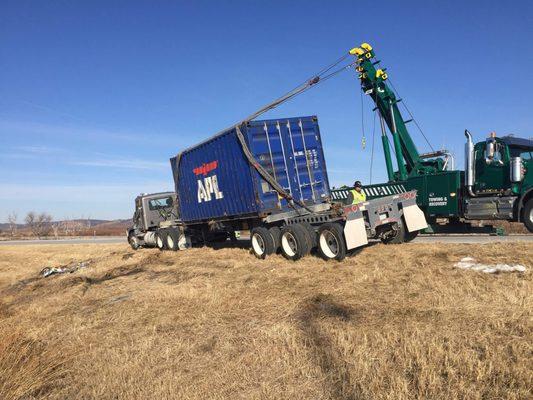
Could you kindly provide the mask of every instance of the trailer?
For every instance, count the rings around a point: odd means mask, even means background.
[[[251,252],[261,260],[278,251],[287,259],[297,260],[316,250],[324,260],[342,260],[349,252],[367,244],[370,239],[380,239],[385,243],[399,243],[415,236],[417,232],[427,227],[425,217],[416,204],[416,191],[399,193],[358,204],[344,206],[332,201],[317,116],[306,116],[293,118],[245,121],[221,132],[201,143],[181,152],[170,160],[175,187],[173,192],[137,196],[133,227],[128,230],[128,240],[134,250],[143,247],[157,247],[161,250],[184,250],[194,246],[235,239],[235,231],[249,231]]]

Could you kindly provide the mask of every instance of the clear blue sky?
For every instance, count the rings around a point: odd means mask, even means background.
[[[57,217],[127,218],[132,214],[133,197],[138,193],[173,189],[168,159],[175,153],[233,123],[294,86],[364,40],[372,44],[401,95],[436,148],[444,146],[454,151],[462,168],[463,130],[468,127],[479,140],[492,130],[530,138],[533,124],[530,95],[533,91],[533,3],[529,1],[500,2],[496,1],[368,1],[282,1],[278,2],[228,1],[1,1],[0,12],[0,221],[5,221],[8,212],[47,211]],[[361,99],[355,73],[346,72],[267,115],[281,117],[316,114],[319,118],[332,185],[351,183],[356,178],[368,183],[372,132],[372,104],[365,98],[363,107],[368,146],[361,149]],[[380,142],[376,135],[374,183],[386,179]],[[421,151],[428,150],[419,134],[412,131]]]

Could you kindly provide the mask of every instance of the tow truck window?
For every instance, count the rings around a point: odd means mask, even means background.
[[[525,160],[529,160],[533,158],[533,151],[521,148],[510,148],[510,153],[511,157],[518,157],[518,156]]]
[[[524,160],[529,160],[533,159],[532,152],[533,154],[533,152],[529,151],[525,151],[520,154],[520,157]]]
[[[171,197],[167,197],[165,198],[153,199],[148,202],[150,211],[151,210],[155,210],[164,209],[172,206],[173,205],[173,201]]]

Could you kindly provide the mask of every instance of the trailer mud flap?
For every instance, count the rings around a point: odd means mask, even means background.
[[[406,225],[409,232],[419,231],[428,227],[423,211],[415,204],[408,206],[404,206],[403,210],[403,214]]]
[[[364,219],[361,213],[359,212],[359,216],[355,213],[349,216],[346,222],[344,229],[344,234],[346,242],[347,249],[349,250],[368,244],[368,240],[366,232],[365,223]]]

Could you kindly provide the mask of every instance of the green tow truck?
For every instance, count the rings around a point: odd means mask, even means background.
[[[413,120],[404,120],[398,105],[401,101],[388,83],[388,76],[385,68],[380,68],[372,47],[366,43],[349,51],[356,59],[354,64],[359,76],[362,91],[373,100],[380,122],[382,142],[389,182],[382,184],[365,186],[363,189],[369,199],[417,189],[417,203],[423,211],[430,226],[429,232],[443,231],[448,232],[468,231],[471,227],[470,222],[476,220],[502,220],[522,222],[529,231],[533,233],[533,140],[510,136],[498,137],[493,133],[485,140],[474,144],[471,134],[466,130],[465,171],[454,169],[453,155],[445,149],[424,154],[419,153],[406,125]],[[332,189],[332,200],[346,202],[350,188]],[[393,169],[393,161],[388,131],[392,137],[392,146],[398,170]],[[447,221],[446,225],[438,224],[442,220]]]

